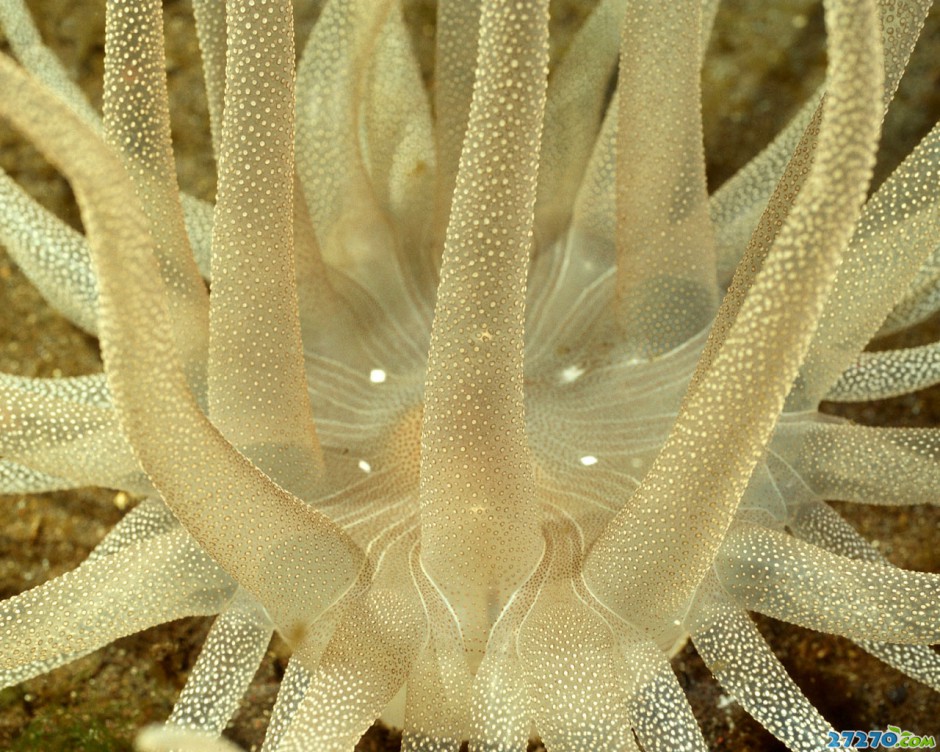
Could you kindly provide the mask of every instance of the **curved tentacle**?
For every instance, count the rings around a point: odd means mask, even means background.
[[[853,638],[907,644],[928,644],[940,642],[940,574],[906,571],[878,562],[862,561],[834,554],[785,534],[752,526],[742,526],[731,531],[715,561],[715,570],[723,587],[742,607],[810,628]]]
[[[747,614],[723,600],[716,582],[712,581],[703,587],[702,596],[712,599],[707,609],[697,610],[697,617],[690,626],[693,644],[713,675],[723,688],[741,704],[751,716],[794,752],[815,752],[826,747],[832,727],[809,701],[788,675]],[[713,591],[711,596],[706,594],[709,588]]]
[[[669,623],[688,603],[718,550],[754,467],[762,455],[809,342],[844,249],[859,214],[871,172],[881,116],[881,61],[877,54],[879,30],[871,2],[836,2],[827,6],[830,32],[830,89],[817,158],[807,182],[717,353],[698,380],[692,381],[674,427],[654,465],[628,504],[616,515],[594,545],[584,566],[585,577],[596,597],[628,620],[641,613],[644,628]],[[656,554],[665,547],[678,554],[665,560]],[[694,524],[672,525],[673,519],[685,519]],[[725,305],[735,306],[726,300],[718,317],[726,316]]]
[[[28,134],[46,156],[70,178],[84,214],[101,291],[101,341],[106,368],[123,429],[141,463],[169,505],[215,560],[259,599],[285,634],[301,632],[354,584],[362,566],[362,555],[336,525],[278,486],[237,452],[204,417],[188,388],[175,352],[166,303],[147,233],[147,221],[131,198],[134,194],[119,162],[72,113],[6,58],[0,57],[0,79],[10,96],[0,101],[0,113]],[[268,541],[271,561],[258,560],[255,540],[259,537]],[[234,504],[246,504],[254,513],[250,521],[240,514]],[[138,295],[124,296],[127,284],[134,285]],[[108,251],[120,247],[120,258]]]
[[[667,352],[707,327],[718,307],[713,231],[709,216],[701,118],[701,0],[688,0],[667,4],[636,2],[628,5],[621,38],[619,78],[616,180],[617,230],[617,276],[614,307],[629,350],[636,357],[647,358]],[[673,125],[666,130],[661,126],[665,121]]]
[[[271,640],[272,628],[257,606],[242,591],[238,591],[215,620],[206,641],[168,720],[168,724],[219,736],[236,712],[250,682],[257,670]]]

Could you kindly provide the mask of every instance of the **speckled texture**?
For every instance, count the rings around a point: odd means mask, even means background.
[[[128,750],[135,728],[166,717],[204,638],[208,621],[194,619],[162,626],[122,640],[67,667],[0,693],[0,748],[16,750]],[[765,3],[736,0],[722,6],[704,80],[706,114],[705,134],[711,186],[718,186],[763,145],[821,79],[824,63],[821,12],[815,3],[799,0],[757,22],[753,10]],[[922,733],[940,734],[936,694],[880,664],[844,640],[761,619],[758,625],[808,696],[836,728],[884,728],[887,722]],[[8,597],[75,566],[121,516],[130,499],[114,492],[85,490],[76,493],[4,499],[0,512],[0,597]],[[95,341],[55,316],[5,257],[0,262],[0,369],[28,375],[51,376],[87,373],[100,369]],[[170,0],[165,5],[173,132],[181,184],[193,193],[210,199],[216,187],[189,4]],[[890,116],[878,173],[885,176],[940,114],[940,24],[935,11],[910,67],[918,76],[903,83],[899,103]],[[96,103],[100,104],[103,9],[102,0],[31,0],[45,39],[53,45]],[[894,563],[917,569],[940,572],[940,551],[936,545],[940,516],[937,509],[871,510],[842,503],[838,509]],[[783,748],[719,690],[688,646],[674,662],[713,750],[771,750]],[[41,200],[75,226],[81,226],[67,185],[28,147],[4,128],[0,129],[0,157],[5,167]],[[275,643],[229,736],[249,748],[258,749],[286,658],[286,649]],[[841,412],[860,422],[896,425],[934,425],[940,415],[940,389]],[[430,49],[432,13],[425,2],[413,2],[409,9],[419,48]],[[574,27],[584,15],[584,2],[555,3],[557,23]],[[396,748],[397,741],[376,730],[362,743],[365,749]],[[940,328],[936,323],[906,337],[904,345],[935,339]],[[562,39],[552,49],[556,53],[566,45]]]

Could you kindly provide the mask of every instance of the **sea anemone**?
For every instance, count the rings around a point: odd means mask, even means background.
[[[349,750],[380,714],[402,729],[407,750],[521,750],[536,737],[550,750],[705,750],[705,741],[668,658],[689,639],[726,692],[791,750],[823,750],[835,731],[795,685],[754,626],[749,610],[845,637],[916,680],[940,688],[940,575],[894,567],[827,504],[826,498],[894,506],[935,503],[940,481],[937,430],[863,427],[817,412],[821,400],[863,401],[912,392],[940,381],[936,344],[864,354],[872,337],[912,327],[939,309],[940,128],[934,128],[881,187],[867,195],[882,122],[930,3],[835,0],[826,3],[829,59],[825,84],[768,148],[711,197],[706,188],[701,119],[701,66],[715,1],[600,0],[550,74],[548,0],[440,0],[432,85],[423,80],[397,0],[327,0],[295,66],[293,10],[290,0],[194,0],[218,174],[215,205],[179,193],[171,152],[160,0],[107,0],[103,120],[85,101],[39,40],[21,0],[5,0],[0,17],[19,64],[0,57],[1,113],[69,180],[81,209],[85,234],[69,229],[5,175],[0,183],[0,241],[53,306],[101,341],[104,373],[56,380],[0,377],[0,490],[12,494],[96,485],[144,497],[76,570],[0,603],[0,672],[5,686],[41,674],[127,634],[183,616],[219,614],[167,725],[140,740],[145,749],[224,749],[222,734],[276,630],[293,651],[262,750]]]

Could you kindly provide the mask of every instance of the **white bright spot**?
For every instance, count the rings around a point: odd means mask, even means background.
[[[731,706],[736,704],[737,702],[734,698],[728,695],[722,694],[718,698],[717,703],[717,707],[721,709]]]
[[[581,464],[585,466],[590,466],[594,465],[598,463],[598,457],[591,455],[581,456],[580,460]]]
[[[362,459],[358,463],[358,467],[363,471],[367,473],[371,472],[371,465],[366,460]]]
[[[576,364],[567,367],[561,371],[561,383],[571,383],[578,379],[585,371],[586,369]]]
[[[386,382],[387,375],[385,371],[381,369],[371,369],[369,378],[371,382],[378,384]]]

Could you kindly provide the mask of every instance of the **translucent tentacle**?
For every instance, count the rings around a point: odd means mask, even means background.
[[[65,479],[77,485],[97,485],[144,493],[150,489],[130,446],[120,431],[116,409],[70,398],[70,385],[60,389],[57,380],[44,380],[41,386],[31,384],[32,380],[0,374],[0,396],[4,402],[0,414],[0,451],[5,459],[27,466],[40,473]]]
[[[439,270],[455,183],[469,115],[475,77],[481,3],[461,0],[440,0],[437,8],[434,107],[434,134],[438,163],[436,178],[432,239],[428,247],[430,265]]]
[[[868,640],[858,640],[857,644],[867,652],[898,671],[940,692],[940,654],[929,646],[923,645],[901,645],[889,643],[881,643]]]
[[[482,653],[492,621],[486,612],[498,609],[532,569],[542,552],[533,475],[524,426],[523,344],[526,279],[531,239],[541,121],[545,103],[548,30],[547,2],[523,13],[508,0],[492,0],[483,4],[477,77],[447,236],[429,352],[421,446],[422,561],[457,613],[470,651]],[[473,564],[454,542],[457,535],[488,543],[473,552]],[[511,115],[503,111],[509,97],[513,103]],[[505,552],[497,564],[491,551]],[[493,605],[480,610],[480,602]]]
[[[838,262],[858,217],[872,166],[881,115],[881,63],[878,53],[878,23],[869,2],[837,2],[827,7],[830,32],[830,89],[817,157],[810,175],[709,370],[701,380],[692,382],[671,434],[641,486],[595,543],[584,566],[585,577],[596,597],[627,620],[644,613],[644,627],[667,623],[684,609],[719,547],[749,478],[770,437],[834,277]],[[692,516],[696,524],[674,525],[669,521]],[[656,555],[664,546],[678,555],[664,559]],[[697,499],[694,514],[688,505]]]
[[[35,470],[25,465],[5,459],[0,459],[0,494],[15,494],[40,493],[78,488],[83,484],[69,480]]]
[[[220,565],[259,599],[285,634],[299,634],[350,587],[362,566],[361,554],[334,524],[277,485],[233,449],[206,419],[189,391],[174,350],[165,298],[143,218],[121,164],[74,115],[6,58],[0,56],[0,81],[9,94],[0,103],[0,113],[28,134],[48,159],[69,177],[82,208],[100,286],[101,340],[106,368],[123,429],[144,468],[174,512]],[[268,561],[257,557],[257,540],[267,540]],[[243,504],[254,511],[251,520],[237,512]],[[124,295],[130,284],[139,294]],[[120,247],[121,255],[107,252]]]
[[[716,240],[719,281],[729,280],[741,258],[741,249],[746,248],[773,193],[777,191],[782,178],[791,184],[787,188],[792,198],[800,186],[799,170],[791,169],[801,163],[808,166],[815,148],[815,140],[810,132],[822,114],[824,85],[810,99],[773,142],[716,192],[710,201],[710,212],[716,228]],[[883,98],[885,109],[891,102],[933,0],[909,0],[898,4],[890,0],[878,0],[881,25],[885,71]],[[798,164],[790,165],[793,156],[797,156]]]
[[[323,256],[331,267],[338,269],[363,286],[381,304],[388,319],[400,324],[399,360],[416,363],[426,356],[429,309],[424,293],[415,289],[411,272],[402,265],[409,250],[401,246],[388,213],[371,186],[369,157],[359,136],[366,124],[365,93],[388,24],[394,24],[398,8],[396,0],[337,0],[327,4],[306,45],[297,71],[297,167]],[[398,47],[399,59],[415,64],[409,52]],[[400,112],[403,117],[416,114]]]
[[[165,286],[175,341],[189,382],[201,404],[205,404],[208,339],[208,296],[195,263],[186,232],[180,200],[170,134],[170,124],[163,39],[162,4],[159,0],[110,0],[107,5],[106,18],[104,94],[104,124],[107,141],[120,155],[151,225],[151,235],[155,241],[155,254]]]
[[[143,730],[139,735],[135,743],[138,752],[244,752],[238,746],[225,739],[191,730],[183,729],[171,726],[152,726]]]
[[[626,0],[603,0],[595,8],[575,37],[565,57],[553,73],[549,83],[539,166],[539,178],[535,215],[538,246],[548,248],[569,224],[571,210],[602,121],[610,79],[616,68],[620,42],[619,31],[623,21]],[[588,112],[594,117],[584,117]]]
[[[113,408],[104,372],[73,377],[47,378],[36,378],[3,374],[0,378],[0,383],[9,388],[41,398],[70,402],[85,406],[100,408]]]
[[[53,51],[44,45],[27,8],[24,0],[5,0],[0,5],[0,24],[15,56],[21,64],[60,98],[88,127],[100,133],[102,129],[101,119],[77,84],[70,78]]]
[[[82,566],[87,566],[90,562],[116,553],[135,543],[148,540],[179,528],[178,523],[166,507],[159,501],[148,499],[131,510],[105,537],[93,550]],[[63,652],[21,664],[5,670],[0,670],[0,688],[14,685],[48,672],[60,666],[65,665],[92,652],[105,644],[108,640],[86,642],[79,650],[72,652]]]
[[[614,94],[608,107],[576,197],[571,220],[572,230],[594,241],[603,252],[598,260],[603,268],[613,265],[616,257],[614,249],[616,238],[617,217],[616,208],[616,175],[617,135],[619,128],[618,114],[620,109],[618,89]]]
[[[627,670],[638,673],[637,666],[641,664],[648,674],[640,684],[630,701],[630,711],[631,721],[638,740],[644,752],[706,752],[707,748],[704,738],[686,697],[669,662],[659,648],[650,642],[638,646],[633,650]]]
[[[213,228],[214,205],[185,193],[181,193],[180,196],[187,233],[196,263],[201,276],[207,281],[211,279],[211,247]]]
[[[213,147],[218,161],[222,140],[225,87],[225,65],[227,47],[226,30],[226,4],[218,0],[194,0],[193,9],[206,89],[209,113],[209,122]]]
[[[618,86],[617,185],[617,276],[615,305],[628,347],[638,357],[650,357],[669,351],[703,329],[712,320],[719,304],[715,271],[713,230],[709,218],[701,119],[701,0],[685,0],[667,4],[637,2],[628,6],[623,28]],[[673,126],[664,130],[662,123],[670,122]]]
[[[234,715],[265,654],[272,635],[270,624],[257,606],[240,590],[217,618],[209,632],[206,641],[168,720],[170,724],[219,736]]]
[[[802,504],[791,520],[790,527],[794,534],[809,542],[841,555],[865,561],[886,563],[884,557],[837,513],[824,502]],[[867,652],[899,671],[935,689],[940,692],[940,654],[927,645],[902,645],[860,639],[855,642]]]
[[[724,690],[738,701],[751,716],[794,752],[816,752],[825,748],[832,728],[789,677],[746,613],[716,598],[706,612],[702,612],[691,626],[692,640],[701,657]]]
[[[421,612],[425,622],[422,626],[425,639],[418,641],[416,654],[407,677],[404,727],[402,743],[403,752],[455,752],[469,735],[472,675],[467,653],[462,644],[460,626],[446,600],[424,571],[416,548],[411,559],[411,574],[421,601]]]
[[[889,335],[918,324],[934,315],[940,308],[940,251],[939,247],[934,252],[930,260],[922,268],[912,284],[910,289],[891,311],[878,333],[879,336]]]
[[[814,409],[829,389],[877,331],[896,302],[910,285],[918,270],[936,246],[935,229],[940,218],[940,182],[934,178],[940,168],[940,125],[928,134],[867,203],[838,273],[828,302],[787,404],[790,410]]]
[[[940,503],[940,428],[878,428],[842,423],[815,423],[779,427],[773,446],[774,451],[786,460],[800,478],[820,498],[897,506]]]
[[[374,589],[350,609],[316,668],[312,673],[304,695],[276,747],[276,752],[346,752],[354,746],[400,688],[414,657],[412,648],[415,634],[424,628],[415,618],[417,613],[411,604],[391,590]]]
[[[930,387],[940,382],[940,343],[931,343],[918,347],[885,351],[860,353],[855,362],[846,369],[825,395],[825,400],[840,402],[867,401],[891,398]]]
[[[20,186],[5,173],[0,170],[0,240],[18,266],[49,303],[72,322],[89,333],[95,334],[97,330],[97,284],[93,274],[89,252],[85,238],[56,217],[28,195]]]
[[[429,323],[438,277],[435,263],[429,263],[417,250],[430,241],[431,223],[427,208],[434,204],[436,157],[430,105],[399,2],[392,3],[377,39],[367,75],[363,77],[364,103],[362,117],[364,125],[366,161],[370,184],[376,203],[385,216],[392,218],[393,248],[411,297]]]
[[[496,624],[488,642],[485,656],[473,680],[471,688],[471,720],[469,748],[471,752],[520,752],[526,749],[531,725],[529,714],[528,699],[521,662],[516,646],[515,637],[526,609],[510,606],[510,610]]]
[[[747,249],[759,225],[765,221],[764,216],[768,209],[774,219],[783,219],[805,179],[816,148],[816,138],[823,111],[824,87],[820,87],[769,145],[714,193],[710,199],[709,209],[715,230],[717,278],[723,286],[732,279],[742,260],[742,250]],[[778,202],[771,201],[775,193],[782,194]]]
[[[566,752],[583,749],[636,751],[620,679],[624,669],[616,659],[616,638],[599,614],[582,602],[565,573],[570,562],[572,540],[559,539],[552,557],[558,581],[549,581],[541,588],[538,599],[528,614],[518,638],[520,655],[536,730],[548,749]]]
[[[274,707],[262,747],[262,752],[279,752],[282,738],[303,699],[312,679],[311,673],[293,656],[289,661],[284,677],[281,682]]]
[[[730,532],[715,562],[715,570],[722,585],[742,607],[820,631],[843,635],[851,638],[908,644],[927,644],[940,642],[940,575],[902,570],[877,562],[860,561],[837,555],[785,534],[755,527],[741,527]]]
[[[254,8],[236,3],[229,10],[228,63],[223,147],[221,151],[218,196],[213,232],[213,262],[209,358],[209,414],[222,433],[282,486],[304,498],[312,498],[322,477],[323,462],[308,394],[302,352],[293,253],[293,195],[294,173],[292,48],[283,41],[293,37],[290,3],[273,1]],[[264,26],[250,22],[262,9],[269,21]],[[252,140],[238,138],[242,133],[253,133]]]
[[[88,651],[149,627],[186,616],[216,613],[234,590],[234,584],[182,529],[127,545],[112,555],[96,558],[53,580],[0,603],[0,623],[4,636],[4,650],[0,670],[10,670],[22,665]]]

